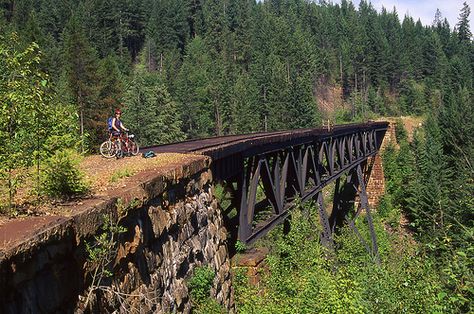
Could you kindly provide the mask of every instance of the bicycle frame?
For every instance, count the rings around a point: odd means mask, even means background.
[[[109,135],[109,140],[113,142],[116,141],[118,141],[119,150],[122,151],[122,145],[126,148],[126,152],[129,153],[130,151],[130,144],[129,146],[130,140],[128,132],[123,132],[119,135],[117,136],[110,132]]]

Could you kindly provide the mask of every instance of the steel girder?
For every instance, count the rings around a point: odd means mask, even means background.
[[[345,174],[352,173],[356,170],[363,178],[362,166],[367,169],[367,160],[376,154],[381,142],[376,129],[367,131],[360,131],[348,134],[318,138],[313,142],[291,146],[278,150],[245,157],[243,161],[243,168],[239,176],[227,181],[227,186],[234,187],[236,182],[237,189],[232,193],[239,199],[234,200],[234,204],[238,204],[238,240],[248,244],[254,242],[287,218],[297,199],[303,202],[313,199],[317,201],[321,223],[323,227],[322,238],[323,244],[328,247],[332,247],[332,233],[330,221],[323,204],[322,189],[333,181],[339,182],[339,178]],[[370,215],[365,188],[365,179],[357,183],[361,186],[359,196],[366,211]],[[256,215],[265,208],[271,208],[271,212],[257,218]]]

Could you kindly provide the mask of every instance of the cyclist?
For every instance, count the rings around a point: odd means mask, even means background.
[[[120,109],[116,109],[114,118],[112,120],[112,135],[116,137],[118,137],[122,134],[122,130],[127,132],[130,130],[126,128],[125,127],[120,119],[122,112]]]
[[[118,157],[123,156],[123,154],[121,146],[125,143],[127,154],[128,152],[128,148],[126,142],[123,137],[122,133],[124,133],[122,131],[128,132],[130,130],[125,127],[120,119],[122,112],[120,109],[116,109],[114,118],[112,120],[112,126],[111,133],[112,137],[119,139],[120,147],[119,151],[121,152],[116,156]]]

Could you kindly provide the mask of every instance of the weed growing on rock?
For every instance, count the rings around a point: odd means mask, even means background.
[[[88,272],[92,275],[92,279],[86,299],[84,303],[84,307],[87,308],[93,293],[98,290],[103,289],[109,290],[108,287],[102,287],[104,280],[112,276],[113,275],[112,268],[113,267],[112,263],[115,259],[117,255],[117,242],[119,235],[128,231],[125,227],[119,225],[118,221],[114,220],[110,215],[104,215],[103,217],[104,221],[99,235],[94,236],[94,241],[85,243],[88,256]]]
[[[202,267],[197,267],[194,271],[194,275],[189,279],[188,286],[191,292],[192,297],[194,302],[199,303],[203,301],[209,297],[212,285],[215,275],[214,271],[209,267],[204,266]]]
[[[226,313],[225,312],[221,305],[218,304],[216,300],[210,297],[210,292],[213,282],[215,275],[214,271],[210,267],[206,266],[196,267],[193,275],[188,282],[188,289],[189,287],[194,309],[193,307],[193,312],[197,313],[216,314]]]
[[[128,168],[123,168],[125,169],[119,169],[115,171],[112,175],[110,179],[111,182],[114,183],[118,181],[123,178],[129,177],[133,175],[133,171],[132,170]]]
[[[239,240],[237,240],[235,244],[235,248],[237,253],[242,253],[246,251],[247,247],[245,243]]]

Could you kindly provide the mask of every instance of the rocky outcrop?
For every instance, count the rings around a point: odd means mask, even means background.
[[[0,257],[0,313],[109,312],[166,313],[191,311],[192,304],[187,283],[197,266],[208,266],[216,272],[210,293],[227,311],[234,312],[233,292],[229,272],[230,264],[226,244],[226,233],[221,214],[213,195],[212,177],[209,167],[209,161],[204,157],[197,157],[193,161],[165,173],[142,173],[130,187],[106,198],[86,200],[71,217],[56,216],[34,225],[37,229],[25,238],[4,243]],[[127,231],[117,236],[109,266],[111,277],[104,276],[101,282],[94,281],[96,289],[89,294],[95,268],[91,267],[90,258],[85,243],[94,243],[94,237],[101,233],[101,226],[106,215],[118,221]]]

